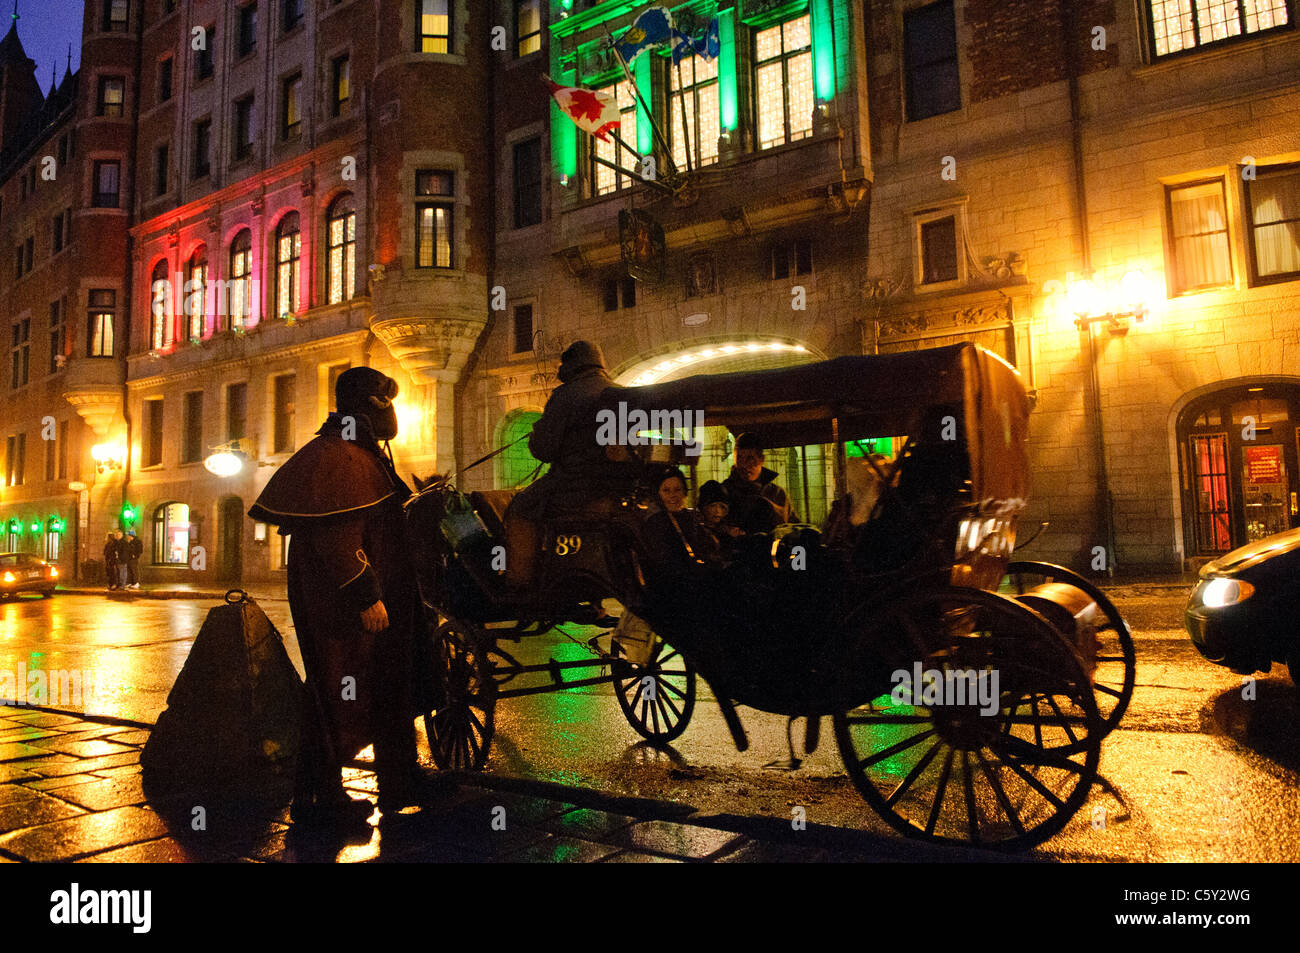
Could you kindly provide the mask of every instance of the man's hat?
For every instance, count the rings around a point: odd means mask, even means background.
[[[579,371],[592,367],[606,368],[602,350],[597,344],[584,340],[580,340],[571,344],[561,355],[561,364],[557,374],[562,382],[570,381]]]
[[[336,382],[335,391],[336,405],[340,413],[356,412],[367,413],[374,409],[385,410],[398,393],[398,385],[395,380],[370,367],[352,367],[340,374]]]
[[[756,433],[746,432],[737,436],[735,447],[736,450],[756,450],[761,452],[765,449],[761,440]]]
[[[709,480],[702,485],[699,491],[697,505],[702,509],[714,503],[722,503],[729,506],[729,494],[725,486],[717,480]]]

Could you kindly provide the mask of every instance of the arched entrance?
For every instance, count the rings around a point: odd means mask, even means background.
[[[1185,547],[1189,558],[1211,557],[1300,524],[1300,383],[1258,382],[1241,381],[1193,397],[1178,415],[1176,424]]]

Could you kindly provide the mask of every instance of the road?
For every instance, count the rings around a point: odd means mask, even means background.
[[[1300,813],[1296,809],[1300,772],[1300,703],[1284,666],[1257,680],[1254,700],[1243,699],[1242,678],[1201,660],[1180,627],[1183,590],[1133,586],[1114,590],[1115,601],[1134,629],[1138,660],[1137,687],[1127,716],[1104,745],[1100,770],[1111,789],[1094,788],[1088,804],[1064,831],[1039,849],[1042,856],[1063,860],[1198,861],[1294,861],[1300,858]],[[736,752],[716,705],[703,693],[689,729],[668,751],[647,747],[625,721],[607,684],[506,701],[497,708],[497,730],[489,772],[559,782],[620,794],[686,802],[704,811],[789,818],[798,806],[812,823],[887,831],[849,784],[827,720],[820,747],[795,771],[766,766],[787,759],[786,719],[742,708],[740,712],[752,744],[746,753]],[[65,669],[92,672],[100,690],[92,703],[74,710],[154,722],[210,604],[194,600],[112,600],[99,596],[61,594],[51,600],[25,599],[0,605],[0,672]],[[586,649],[555,634],[532,640],[518,654],[522,661],[539,661],[550,651],[563,658],[581,658]],[[286,601],[272,598],[262,603],[301,670]],[[579,643],[596,631],[572,628]]]

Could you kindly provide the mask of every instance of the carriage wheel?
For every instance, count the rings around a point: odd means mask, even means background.
[[[956,680],[947,697],[910,697],[899,688],[868,705],[834,716],[835,736],[849,776],[863,797],[892,827],[909,836],[941,843],[1011,849],[1033,846],[1058,833],[1085,802],[1097,771],[1101,740],[1100,721],[1090,682],[1073,651],[1042,616],[1010,598],[976,589],[945,588],[908,596],[869,623],[882,640],[880,653],[899,670],[913,673],[913,664],[942,673],[966,671],[984,675],[983,692],[987,705],[954,697]],[[1032,718],[1027,714],[1031,697],[1072,714],[1072,719]]]
[[[655,744],[665,744],[677,738],[685,731],[693,712],[696,693],[696,674],[681,654],[657,638],[651,661],[643,666],[621,661],[615,663],[614,689],[619,705],[631,726],[643,737]],[[618,675],[619,666],[624,666],[628,674],[625,678]]]
[[[1009,565],[999,591],[1011,595],[1020,595],[1042,584],[1055,582],[1072,585],[1084,591],[1095,601],[1103,617],[1097,628],[1097,657],[1093,680],[1097,704],[1103,723],[1103,735],[1116,727],[1127,709],[1134,690],[1136,670],[1134,642],[1128,626],[1115,606],[1097,587],[1081,576],[1063,567],[1037,561],[1016,561]]]
[[[496,686],[484,646],[485,639],[477,632],[454,621],[448,621],[439,627],[434,637],[435,664],[444,682],[447,704],[425,717],[425,725],[434,762],[441,769],[477,770],[482,768],[487,760],[494,730],[494,712],[496,697]]]

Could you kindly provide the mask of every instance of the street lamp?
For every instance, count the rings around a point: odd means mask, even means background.
[[[1124,275],[1117,287],[1099,286],[1093,279],[1085,278],[1072,282],[1067,290],[1066,303],[1077,328],[1081,328],[1104,322],[1113,336],[1127,333],[1130,319],[1142,325],[1150,314],[1151,285],[1141,270],[1131,270]]]
[[[124,465],[126,454],[125,448],[119,444],[109,443],[102,443],[94,446],[91,452],[96,465],[97,473],[102,474],[122,469]]]
[[[249,459],[239,448],[236,443],[215,448],[204,461],[205,468],[210,472],[219,477],[232,477],[241,472]]]

